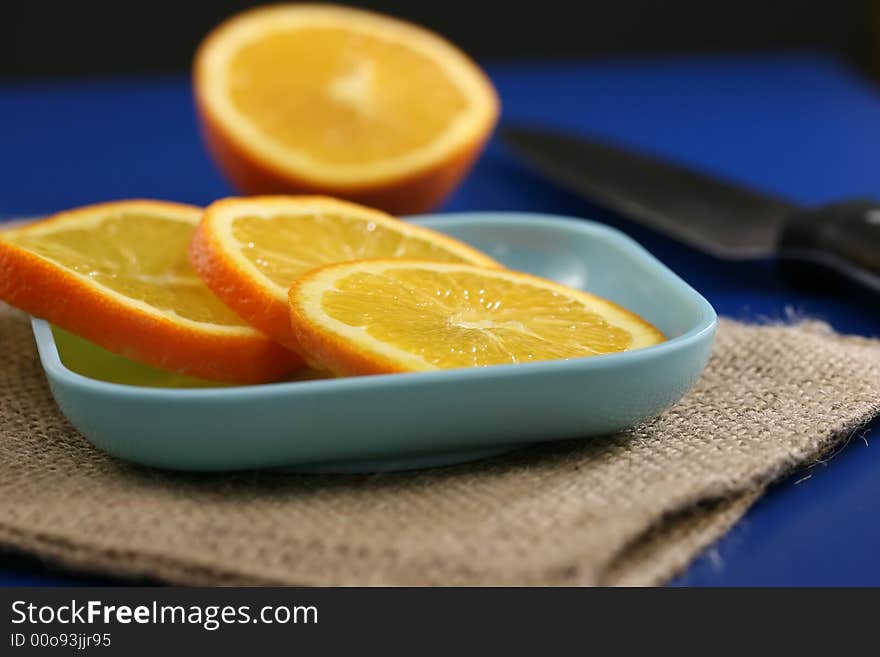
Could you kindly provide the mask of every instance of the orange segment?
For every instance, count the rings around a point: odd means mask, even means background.
[[[287,290],[300,275],[320,265],[363,258],[394,257],[477,264],[497,268],[498,263],[470,246],[437,232],[398,220],[382,212],[340,200],[322,197],[277,197],[224,198],[207,208],[190,247],[190,256],[195,269],[215,294],[240,316],[275,340],[297,351],[299,347],[290,325]]]
[[[384,260],[366,260],[326,266],[304,275],[292,287],[289,294],[293,329],[313,365],[341,375],[351,375],[419,371],[575,358],[619,352],[657,344],[665,339],[660,331],[641,318],[605,299],[524,273],[459,264]]]
[[[208,145],[224,170],[245,193],[318,192],[358,199],[397,213],[420,212],[437,204],[463,176],[497,121],[498,101],[492,85],[476,65],[450,43],[423,28],[368,11],[330,5],[279,5],[245,12],[221,25],[201,44],[194,66],[195,93]]]
[[[124,201],[77,208],[29,225],[0,232],[0,299],[91,341],[115,353],[155,367],[207,379],[244,383],[274,380],[300,364],[298,357],[247,325],[208,290],[187,261],[186,248],[202,213],[198,207],[157,201]]]

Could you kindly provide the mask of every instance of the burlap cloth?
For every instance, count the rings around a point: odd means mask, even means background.
[[[22,315],[0,306],[0,546],[89,571],[191,584],[419,585],[483,585],[654,584],[669,578],[739,519],[768,483],[797,467],[810,463],[849,437],[880,410],[880,342],[836,335],[821,323],[758,327],[722,320],[710,365],[697,387],[664,416],[628,432],[602,438],[533,447],[490,461],[418,472],[364,476],[292,475],[265,471],[218,475],[168,473],[129,465],[98,452],[72,429],[55,408],[36,356],[29,327]]]

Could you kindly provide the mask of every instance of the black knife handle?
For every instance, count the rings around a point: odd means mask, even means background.
[[[851,279],[880,291],[880,202],[865,200],[854,200],[835,203],[797,212],[785,224],[780,234],[778,245],[778,255],[784,261],[804,262],[831,268]]]

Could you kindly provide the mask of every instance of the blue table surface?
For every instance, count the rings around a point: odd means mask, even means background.
[[[504,102],[503,121],[528,121],[612,139],[651,151],[804,204],[815,204],[850,197],[880,197],[877,155],[880,151],[880,88],[835,59],[816,53],[501,63],[487,66]],[[114,198],[151,197],[203,204],[233,192],[207,160],[197,133],[188,80],[181,77],[0,83],[0,218],[31,215]],[[727,536],[672,582],[676,585],[880,585],[878,504],[880,484],[880,423],[874,423],[825,463],[800,471],[774,486]],[[808,291],[788,285],[772,262],[726,263],[701,254],[559,190],[523,169],[496,140],[444,210],[523,210],[589,217],[605,221],[632,235],[704,294],[721,314],[742,319],[780,319],[795,315],[823,318],[842,332],[880,336],[880,298],[850,285]],[[0,585],[44,585],[107,582],[12,558],[0,566]]]

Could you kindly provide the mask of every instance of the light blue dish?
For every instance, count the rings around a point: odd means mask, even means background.
[[[671,339],[659,345],[635,351],[579,359],[408,374],[285,382],[255,386],[209,387],[134,364],[59,331],[58,342],[46,321],[32,320],[41,360],[57,403],[75,427],[97,447],[120,458],[159,468],[208,471],[279,467],[308,471],[379,471],[440,465],[481,457],[534,442],[600,435],[629,427],[657,415],[681,398],[699,377],[708,360],[716,325],[716,313],[704,298],[630,238],[604,225],[584,220],[520,213],[471,213],[420,217],[416,222],[461,238],[507,265],[599,294],[645,317]]]

